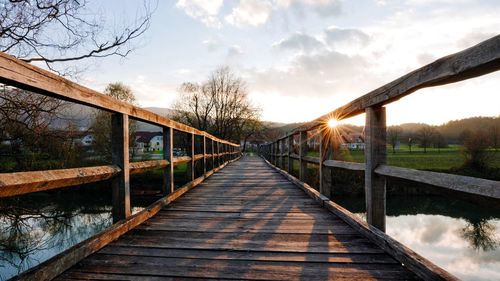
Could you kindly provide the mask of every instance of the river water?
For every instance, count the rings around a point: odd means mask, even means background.
[[[486,206],[479,206],[460,200],[455,200],[439,196],[389,196],[387,203],[387,233],[410,248],[463,280],[500,280],[500,213]],[[5,280],[30,268],[104,229],[111,225],[110,195],[106,194],[85,192],[85,196],[79,191],[70,191],[35,194],[16,198],[4,199],[0,202],[0,280]],[[364,217],[364,198],[346,197],[334,200],[359,216]],[[134,213],[142,208],[135,203]]]
[[[452,199],[442,196],[412,196],[388,195],[387,202],[386,233],[419,254],[463,280],[500,280],[500,212],[498,208],[494,209],[488,206],[480,206],[456,199]],[[360,217],[366,219],[364,199],[357,197],[336,198],[335,201]]]

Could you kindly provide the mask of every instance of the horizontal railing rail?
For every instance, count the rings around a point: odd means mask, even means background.
[[[112,199],[112,214],[114,226],[54,257],[23,274],[23,279],[42,280],[53,278],[86,256],[98,250],[130,229],[157,213],[161,207],[169,203],[200,183],[206,178],[229,163],[238,159],[241,155],[239,145],[216,137],[208,133],[174,121],[136,106],[115,99],[70,81],[50,72],[29,64],[4,53],[0,52],[0,83],[47,96],[111,112],[111,142],[112,160],[110,165],[64,169],[7,173],[0,173],[0,198],[102,181],[111,179]],[[130,163],[129,154],[129,119],[134,119],[158,126],[162,129],[163,143],[163,159]],[[130,175],[158,169],[163,169],[163,179],[161,187],[163,197],[142,211],[132,216],[130,201]],[[188,143],[187,156],[174,157],[174,130],[186,134],[190,140]],[[187,173],[188,183],[178,188],[174,187],[174,167],[188,162]],[[203,164],[203,174],[195,179],[195,164],[198,160]],[[207,161],[211,161],[210,169],[208,169]],[[203,153],[196,153],[199,149]]]
[[[494,72],[500,70],[500,34],[472,47],[451,55],[446,56],[407,74],[360,97],[335,110],[289,132],[283,136],[269,143],[259,146],[259,152],[275,166],[279,166],[291,173],[293,160],[299,160],[299,180],[305,182],[307,163],[318,164],[319,176],[319,190],[321,194],[331,197],[334,192],[332,185],[332,173],[331,168],[337,168],[355,171],[364,171],[367,222],[385,232],[385,211],[386,177],[398,178],[431,185],[466,193],[500,199],[500,182],[491,180],[450,174],[396,167],[387,165],[386,140],[386,114],[384,106],[412,93],[420,89],[453,83]],[[328,133],[327,123],[331,119],[341,120],[358,115],[366,112],[364,139],[365,139],[365,158],[364,163],[358,163],[333,160],[333,145],[336,141]],[[319,140],[319,157],[307,156],[307,131],[317,130],[315,134]],[[294,153],[292,147],[295,139],[298,135],[298,154]],[[289,161],[285,168],[285,159]]]

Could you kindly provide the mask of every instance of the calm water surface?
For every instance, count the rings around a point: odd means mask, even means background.
[[[416,252],[463,280],[500,280],[500,212],[486,206],[479,206],[459,200],[454,200],[439,196],[388,196],[387,205],[387,233],[394,238]],[[366,218],[363,198],[337,198],[337,202],[361,217]]]
[[[60,192],[40,193],[12,198],[3,198],[0,202],[0,280],[6,280],[33,267],[59,253],[107,228],[112,224],[111,209],[110,203],[111,199],[109,193],[100,191],[86,192],[75,190],[67,190]],[[150,202],[136,202],[131,212],[135,213],[139,211]]]

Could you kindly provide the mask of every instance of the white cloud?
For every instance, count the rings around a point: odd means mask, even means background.
[[[204,24],[210,27],[221,27],[221,23],[217,16],[223,4],[223,0],[179,0],[176,5],[177,8],[181,9],[189,16],[196,19],[200,19]]]
[[[370,42],[370,37],[364,32],[360,30],[356,29],[346,29],[335,27],[329,27],[324,31],[325,37],[325,41],[332,46],[336,46],[344,44],[351,45],[356,45],[365,46]]]
[[[227,22],[238,27],[251,26],[258,26],[266,23],[270,16],[272,11],[273,7],[270,1],[264,0],[241,0],[236,8],[235,7],[229,15],[225,17]]]
[[[296,32],[287,38],[281,40],[273,44],[273,47],[277,48],[281,50],[297,50],[307,52],[313,51],[323,47],[323,43],[314,37],[300,32]]]
[[[220,47],[220,41],[214,38],[209,38],[201,42],[207,47],[208,51],[212,52],[216,50]]]
[[[228,48],[228,52],[227,56],[230,58],[238,56],[244,54],[244,52],[240,45],[233,45]]]

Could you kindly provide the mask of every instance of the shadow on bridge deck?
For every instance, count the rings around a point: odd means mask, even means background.
[[[319,206],[301,190],[267,165],[260,158],[247,156],[228,166],[142,224],[62,274],[59,279],[143,280],[188,279],[192,278],[213,279],[308,280],[343,279],[418,279],[415,275],[339,218]]]

